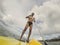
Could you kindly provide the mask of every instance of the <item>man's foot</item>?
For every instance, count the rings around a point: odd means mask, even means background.
[[[21,41],[20,38],[19,41]]]
[[[22,41],[20,37],[19,41]]]
[[[29,40],[27,40],[27,43],[29,43]]]

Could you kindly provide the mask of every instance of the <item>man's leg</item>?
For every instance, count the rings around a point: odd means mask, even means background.
[[[28,24],[27,24],[24,29],[21,35],[20,40],[21,40],[24,34],[28,27]]]
[[[31,35],[32,29],[32,25],[30,25],[29,32],[27,40],[28,43],[29,41],[29,39]]]

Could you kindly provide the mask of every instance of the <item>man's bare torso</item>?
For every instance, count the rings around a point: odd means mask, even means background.
[[[29,15],[28,22],[33,22],[34,21],[34,17],[30,16]]]

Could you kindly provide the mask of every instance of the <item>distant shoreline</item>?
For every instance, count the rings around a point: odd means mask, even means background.
[[[49,40],[45,40],[47,42],[53,42],[60,41],[60,39],[53,39]],[[44,40],[38,40],[39,42],[43,42]]]

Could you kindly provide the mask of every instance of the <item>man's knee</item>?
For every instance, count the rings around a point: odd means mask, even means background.
[[[29,28],[29,30],[32,30],[32,28]]]
[[[28,28],[24,28],[24,31],[28,30],[26,29]]]

